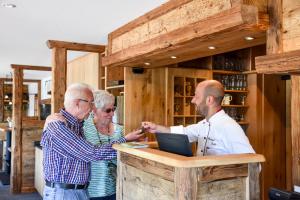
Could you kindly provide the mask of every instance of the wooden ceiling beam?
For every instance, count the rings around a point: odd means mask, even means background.
[[[13,69],[16,68],[20,68],[24,70],[29,70],[44,71],[52,71],[52,68],[47,66],[39,66],[27,65],[15,64],[11,64],[11,66]]]
[[[255,58],[256,68],[257,73],[272,74],[278,73],[276,74],[287,73],[300,72],[300,50],[296,50],[294,51],[287,52],[281,53],[268,55],[264,56],[260,56]]]
[[[174,55],[183,60],[192,59],[207,56],[207,54],[213,55],[213,51],[209,51],[206,47],[213,45],[217,47],[217,50],[221,52],[220,44],[223,44],[225,40],[231,41],[225,45],[227,51],[237,47],[235,41],[242,39],[243,41],[242,46],[252,45],[250,41],[246,41],[238,36],[251,36],[258,35],[259,38],[264,38],[264,41],[257,42],[261,44],[265,42],[265,37],[268,24],[268,16],[264,13],[259,13],[255,6],[236,5],[232,8],[204,19],[192,24],[187,25],[183,27],[156,37],[114,53],[103,58],[102,61],[102,65],[110,67],[121,66],[133,66],[138,63],[142,65],[146,62],[154,63],[158,60],[164,57],[162,64],[170,64],[178,62],[178,60],[170,61],[169,55]],[[194,50],[206,51],[206,55],[202,55],[196,52],[195,52],[191,58],[191,51],[196,51]],[[185,52],[190,52],[184,57],[182,56]],[[223,39],[225,34],[228,38]]]
[[[34,82],[38,83],[42,81],[41,80],[29,79],[23,79],[23,83],[26,82]],[[2,80],[6,82],[11,82],[14,80],[11,78],[0,78],[0,80]]]
[[[50,49],[55,48],[65,48],[66,50],[79,51],[90,52],[101,53],[105,51],[105,45],[99,45],[80,43],[70,42],[54,40],[48,40],[47,43],[47,45]]]

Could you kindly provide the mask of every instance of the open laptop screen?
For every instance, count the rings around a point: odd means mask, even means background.
[[[191,145],[189,142],[187,135],[182,134],[164,133],[155,133],[158,144],[160,150],[165,151],[172,153],[181,155],[186,156],[193,156],[192,151]]]

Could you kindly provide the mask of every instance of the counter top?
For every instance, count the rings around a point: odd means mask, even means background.
[[[7,131],[11,131],[12,129],[6,125],[8,124],[6,123],[0,123],[0,140],[4,141],[5,139],[6,141],[6,133]]]
[[[0,124],[0,132],[7,132],[5,131],[10,130],[11,132],[12,129],[6,125],[4,124]]]
[[[265,162],[264,156],[259,154],[238,154],[228,155],[212,156],[208,156],[188,157],[179,155],[158,150],[153,148],[158,145],[152,142],[148,143],[150,148],[138,148],[140,149],[130,148],[126,147],[119,144],[113,144],[113,148],[120,152],[129,154],[150,160],[167,165],[175,167],[181,167],[185,168],[196,167],[217,166],[224,165],[236,164],[251,163]]]

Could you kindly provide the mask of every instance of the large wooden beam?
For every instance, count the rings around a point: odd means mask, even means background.
[[[4,81],[2,80],[0,80],[0,122],[3,122],[4,120]]]
[[[157,33],[157,36],[153,36],[148,39],[134,41],[126,31],[128,38],[123,35],[119,36],[122,30],[118,30],[109,37],[110,43],[108,46],[109,54],[103,58],[102,64],[109,67],[120,66],[130,67],[135,66],[143,66],[145,62],[151,63],[151,67],[171,64],[196,58],[203,57],[236,49],[237,48],[244,48],[265,43],[265,38],[268,21],[267,15],[263,13],[259,13],[256,7],[236,3],[230,9],[224,10],[205,18],[200,18],[200,20],[189,24],[186,24],[173,30],[169,31],[163,26],[161,32]],[[251,42],[245,41],[244,36],[252,36],[257,38]],[[216,49],[212,51],[208,50],[208,46],[216,46]],[[177,59],[169,59],[172,55],[177,57]],[[128,43],[127,46],[123,45],[122,41]],[[135,32],[131,31],[133,37]],[[203,27],[210,27],[204,30]],[[113,38],[118,35],[120,38]],[[127,30],[127,26],[123,29]],[[141,28],[136,26],[136,29]]]
[[[63,48],[67,50],[78,51],[93,52],[97,53],[101,53],[105,51],[105,45],[99,45],[80,43],[70,42],[53,40],[49,40],[47,41],[47,45],[50,49],[57,48]]]
[[[268,0],[268,6],[269,22],[269,26],[267,32],[267,49],[268,55],[281,53],[283,50],[283,43],[282,39],[283,35],[282,26],[282,0]]]
[[[45,71],[50,71],[52,70],[51,67],[44,66],[40,66],[26,65],[15,64],[11,64],[11,66],[13,69],[16,68],[20,68],[24,70],[30,70]]]
[[[272,54],[264,56],[260,56],[255,58],[256,67],[256,71],[259,73],[269,74],[280,73],[300,72],[300,50],[294,50],[296,51],[284,52],[285,53]]]
[[[64,94],[66,90],[66,86],[67,58],[67,49],[65,48],[56,48],[56,47],[52,49],[52,79],[51,100],[51,112],[53,113],[58,112],[61,108],[65,107],[63,106],[64,98]]]
[[[23,82],[27,83],[25,82],[29,83],[32,82],[34,83],[35,81],[36,83],[41,82],[41,80],[31,79],[23,79]],[[0,78],[0,80],[3,80],[5,82],[13,82],[13,79],[11,78]]]
[[[13,70],[13,113],[12,117],[13,121],[12,137],[11,152],[12,156],[11,164],[12,162],[11,169],[11,192],[15,193],[19,193],[21,192],[22,180],[22,158],[21,154],[23,153],[21,152],[22,146],[22,109],[23,87],[23,70],[21,69],[16,68],[14,69]]]

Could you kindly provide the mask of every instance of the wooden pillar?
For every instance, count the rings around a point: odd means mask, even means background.
[[[300,185],[300,114],[299,116],[300,109],[300,76],[298,75],[293,75],[291,79],[291,84],[292,88],[291,95],[291,128],[292,148],[292,180],[293,184]]]
[[[40,109],[41,95],[41,81],[40,81],[36,84],[38,84],[38,89],[37,98],[37,102],[38,106],[37,104],[37,110],[38,120],[41,120],[40,116],[41,112],[40,114]]]
[[[268,5],[269,23],[269,27],[267,31],[267,54],[275,54],[280,53],[283,51],[282,30],[282,0],[268,0]]]
[[[0,122],[3,122],[4,120],[4,80],[0,80]]]
[[[174,179],[175,189],[175,198],[178,200],[196,200],[197,198],[198,178],[197,172],[197,168],[175,168],[175,175]]]
[[[22,143],[22,118],[23,84],[23,69],[14,68],[13,71],[13,113],[12,117],[13,123],[12,135],[11,152],[11,180],[10,182],[11,186],[10,188],[12,193],[20,193],[21,191],[22,177],[22,159],[21,155]]]
[[[63,106],[64,98],[64,94],[66,90],[66,82],[67,62],[67,50],[66,48],[62,48],[54,47],[52,50],[52,79],[51,100],[51,112],[53,113],[58,112],[61,108],[65,107]]]

